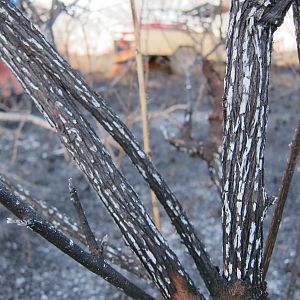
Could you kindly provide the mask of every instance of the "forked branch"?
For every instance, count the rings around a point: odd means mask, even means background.
[[[89,250],[95,255],[100,256],[101,252],[95,237],[90,227],[80,201],[76,190],[72,183],[72,179],[70,177],[69,181],[69,185],[70,199],[76,211],[77,216],[79,220],[80,226],[85,237]]]

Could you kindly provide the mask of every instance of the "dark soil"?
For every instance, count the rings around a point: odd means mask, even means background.
[[[40,237],[25,228],[6,223],[6,217],[14,217],[1,206],[0,211],[0,299],[44,300],[79,299],[83,300],[116,299],[126,299],[118,291],[103,280],[82,267]],[[68,178],[72,177],[93,229],[99,237],[107,234],[110,242],[127,250],[118,230],[82,174],[72,162],[68,162],[63,156],[58,138],[51,132],[30,124],[26,124],[18,141],[18,153],[16,162],[12,164],[11,159],[15,140],[13,136],[4,133],[0,135],[0,171],[13,181],[17,181],[38,198],[45,200],[67,214],[74,216],[73,208],[68,199]],[[200,160],[178,152],[164,141],[163,131],[167,130],[170,134],[177,134],[178,130],[173,123],[182,123],[184,115],[182,109],[173,113],[168,118],[156,118],[151,120],[151,142],[153,149],[154,162],[182,204],[196,229],[202,237],[215,264],[221,266],[222,259],[221,210],[221,202],[210,178],[205,163]],[[299,118],[300,106],[300,76],[290,69],[273,69],[272,74],[270,92],[270,110],[265,161],[265,175],[266,187],[269,194],[276,195],[284,169],[294,129]],[[294,177],[283,219],[278,240],[267,280],[270,299],[284,299],[289,282],[291,262],[295,253],[296,235],[299,223],[300,203],[300,170],[299,163]],[[157,111],[180,103],[185,104],[187,100],[184,78],[173,75],[164,70],[155,70],[150,72],[148,94],[150,111]],[[163,233],[203,293],[205,289],[196,272],[195,268],[184,247],[179,243],[178,238],[166,215],[162,213],[162,221]],[[195,137],[205,136],[208,126],[207,118],[210,111],[209,100],[205,92],[197,102],[193,122],[193,133]],[[122,170],[151,214],[148,189],[137,172],[130,164],[129,160],[124,158],[121,165]],[[118,93],[119,100],[114,92],[105,90],[107,100],[124,118],[124,113],[119,103],[120,99],[127,102],[130,79],[130,74],[114,88]],[[191,97],[195,103],[201,81],[194,79],[193,86],[194,93]],[[134,75],[132,106],[137,107],[137,98],[136,79]],[[142,141],[141,125],[137,122],[133,127],[134,134]],[[266,218],[266,233],[272,214],[272,208]],[[104,89],[108,83],[104,81],[97,85],[97,89]],[[300,283],[298,282],[295,300],[300,298]],[[155,297],[159,299],[158,293]]]

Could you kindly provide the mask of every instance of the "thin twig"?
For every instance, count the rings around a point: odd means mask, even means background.
[[[297,49],[299,63],[300,65],[300,0],[295,0],[293,4],[293,16],[294,20],[295,28],[296,39]]]
[[[20,122],[18,127],[15,133],[15,140],[13,148],[12,158],[11,159],[12,163],[14,163],[16,162],[18,149],[19,141],[21,134],[23,128],[25,124],[25,122],[24,120]]]
[[[72,183],[72,179],[70,177],[69,182],[70,199],[76,211],[77,216],[79,220],[80,226],[82,230],[86,240],[88,247],[91,252],[92,253],[98,256],[102,254],[99,248],[98,244],[94,235],[90,227],[80,201],[76,190]]]
[[[18,130],[3,128],[5,127],[0,126],[0,135],[10,135],[14,136],[16,135],[16,131]]]
[[[281,186],[279,192],[277,205],[274,213],[271,226],[265,248],[263,259],[263,277],[266,278],[271,258],[277,237],[279,228],[281,221],[282,217],[290,186],[296,165],[300,149],[300,120],[297,126],[293,140],[291,144],[291,148],[290,153],[285,171],[282,179]]]
[[[9,112],[0,112],[0,121],[11,122],[29,122],[33,124],[49,130],[52,131],[54,131],[54,129],[50,126],[48,122],[43,119],[39,117],[34,116],[30,114],[19,113]]]

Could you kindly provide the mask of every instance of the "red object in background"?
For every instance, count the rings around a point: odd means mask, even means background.
[[[8,97],[12,94],[20,94],[24,91],[23,90],[21,86],[18,82],[17,80],[10,70],[1,59],[0,61],[0,95],[3,97]]]
[[[180,30],[184,30],[186,29],[186,25],[183,23],[168,24],[162,23],[150,23],[148,24],[142,24],[141,27],[143,29],[147,29],[151,28],[158,29],[169,29]]]

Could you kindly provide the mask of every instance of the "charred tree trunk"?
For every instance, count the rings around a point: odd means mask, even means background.
[[[227,55],[228,59],[225,82],[225,90],[223,102],[224,110],[223,174],[222,190],[223,212],[223,246],[224,276],[229,282],[238,285],[235,281],[240,281],[241,286],[248,284],[250,297],[261,299],[265,297],[265,286],[262,277],[263,229],[263,222],[268,206],[268,200],[264,184],[264,152],[268,111],[268,90],[273,34],[276,29],[281,23],[286,12],[292,1],[232,1],[227,44]]]

